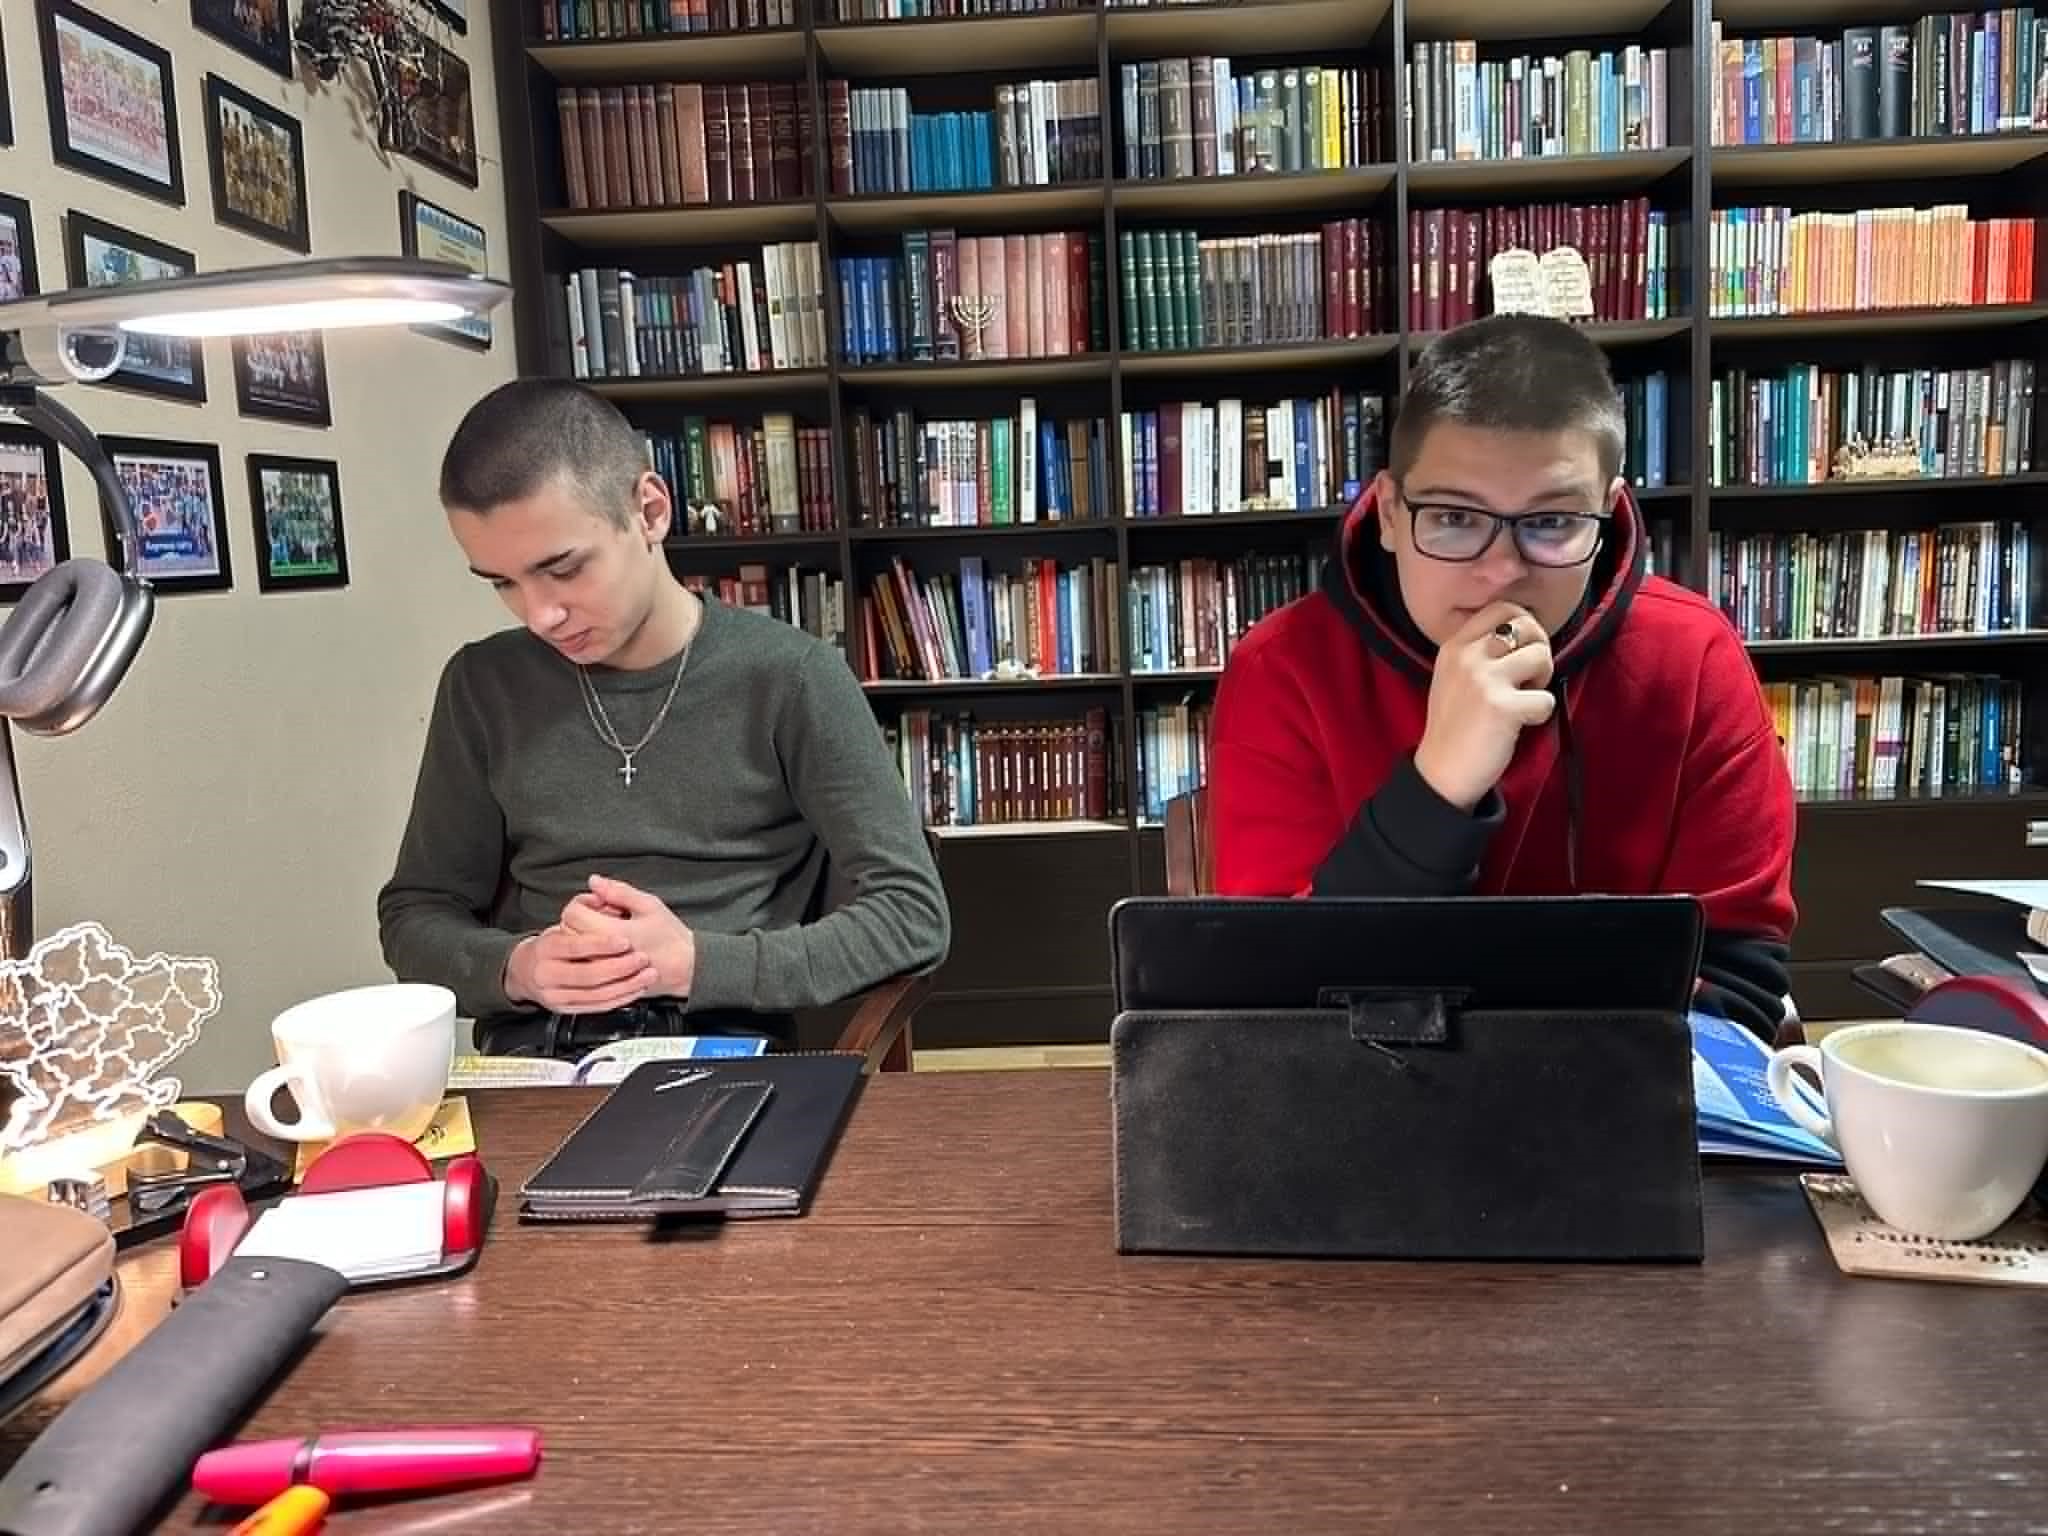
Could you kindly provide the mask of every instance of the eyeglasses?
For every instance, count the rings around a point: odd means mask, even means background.
[[[1531,565],[1564,569],[1587,563],[1598,550],[1610,519],[1605,515],[1552,512],[1501,514],[1468,506],[1411,502],[1402,491],[1401,498],[1410,510],[1415,548],[1429,558],[1458,563],[1476,561],[1490,549],[1504,528],[1509,530],[1521,557]]]

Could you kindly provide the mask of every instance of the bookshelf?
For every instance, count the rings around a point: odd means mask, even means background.
[[[1879,907],[1940,902],[1919,876],[2038,874],[2048,823],[2048,639],[2038,368],[2048,361],[2048,256],[2020,224],[2048,213],[2048,136],[2018,104],[2048,60],[2048,27],[2001,77],[2003,125],[1953,88],[1970,82],[1994,26],[1899,0],[1566,0],[1532,8],[1469,0],[1334,0],[1063,6],[1017,13],[876,17],[904,0],[709,0],[717,31],[658,32],[666,5],[577,0],[546,27],[542,0],[495,38],[521,372],[578,372],[568,274],[630,271],[639,282],[699,276],[696,341],[782,365],[753,371],[593,372],[587,322],[583,369],[650,434],[687,435],[690,420],[827,442],[829,518],[675,540],[670,558],[689,580],[753,582],[844,642],[922,804],[944,819],[963,803],[929,764],[971,762],[1025,820],[938,828],[956,943],[920,1030],[934,1045],[1102,1039],[1110,1016],[1105,911],[1118,897],[1164,889],[1164,841],[1147,814],[1199,775],[1198,738],[1226,650],[1221,633],[1305,588],[1416,356],[1433,331],[1487,309],[1483,257],[1505,242],[1572,239],[1598,261],[1593,335],[1609,350],[1631,419],[1629,465],[1661,572],[1718,598],[1742,626],[1794,747],[1801,790],[1794,994],[1817,1019],[1867,1012],[1849,969],[1893,950]],[[953,662],[893,646],[871,583],[945,578],[964,609],[962,559],[978,562],[976,607],[1008,616],[1016,649],[1037,638],[1046,675],[1010,681],[948,675],[982,659],[962,629]],[[603,146],[619,196],[572,195],[564,144],[608,109],[559,94],[649,86],[640,195],[626,145]],[[1828,477],[1839,421],[1919,432],[1926,399],[1958,425],[1927,436],[1929,476],[1864,482]],[[1271,508],[1230,468],[1250,430],[1306,446]],[[1058,499],[1038,475],[1034,521],[1020,520],[1025,406],[1054,430]],[[715,300],[741,261],[769,299],[754,330]],[[989,326],[947,325],[938,296],[1001,293]],[[893,474],[924,443],[934,505],[919,510]],[[694,113],[724,92],[722,171]],[[743,85],[751,184],[740,185],[733,95]],[[932,525],[952,498],[989,523]],[[1128,66],[1138,66],[1136,143],[1126,129]],[[558,37],[564,15],[623,35]],[[680,164],[659,163],[671,120]],[[1198,478],[1158,484],[1168,461]]]

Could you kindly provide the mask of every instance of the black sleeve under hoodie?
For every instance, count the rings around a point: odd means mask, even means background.
[[[1386,783],[1362,805],[1342,838],[1316,869],[1310,891],[1315,897],[1450,896],[1470,893],[1489,842],[1504,820],[1505,806],[1497,790],[1490,790],[1470,814],[1444,800],[1421,776],[1411,755],[1400,759]],[[1786,945],[1780,940],[1710,929],[1705,938],[1696,1008],[1728,1018],[1771,1042],[1783,1019],[1783,1000],[1789,990]]]

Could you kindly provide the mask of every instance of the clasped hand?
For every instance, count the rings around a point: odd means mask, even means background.
[[[694,979],[695,935],[663,901],[626,883],[601,876],[591,876],[588,889],[569,900],[556,924],[519,941],[506,967],[506,992],[513,1001],[534,1003],[560,1014],[602,1013],[653,996],[687,997]]]
[[[1538,620],[1522,606],[1502,600],[1477,612],[1438,652],[1429,692],[1425,732],[1414,758],[1418,773],[1446,802],[1469,813],[1505,774],[1523,728],[1548,721],[1557,700],[1549,691],[1554,665],[1549,639]],[[1495,632],[1506,623],[1514,625],[1512,647]]]

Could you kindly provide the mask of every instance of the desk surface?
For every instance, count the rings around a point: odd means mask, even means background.
[[[520,1421],[543,1427],[546,1460],[532,1484],[340,1513],[333,1532],[835,1532],[1362,1532],[2022,1531],[2048,1518],[2048,1446],[2038,1407],[2048,1372],[2048,1308],[2035,1292],[1840,1277],[1792,1180],[1734,1172],[1709,1179],[1707,1264],[1699,1268],[1398,1265],[1118,1258],[1112,1246],[1107,1075],[1070,1071],[871,1079],[810,1217],[745,1223],[656,1243],[636,1227],[522,1228],[511,1193],[593,1101],[580,1089],[471,1094],[480,1141],[508,1190],[479,1269],[461,1281],[348,1298],[243,1429],[251,1437],[390,1422]],[[101,1360],[161,1314],[174,1267],[162,1243],[123,1261],[128,1300]],[[49,1416],[39,1407],[0,1431],[1,1468]],[[188,1500],[170,1529],[225,1529]]]

